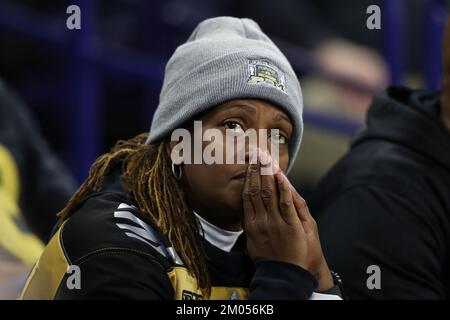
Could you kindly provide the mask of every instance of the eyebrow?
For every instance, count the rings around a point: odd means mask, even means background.
[[[273,117],[273,120],[276,121],[284,120],[290,123],[292,122],[290,120],[286,115],[279,113]]]
[[[257,112],[256,107],[249,105],[241,104],[238,104],[230,106],[230,108],[240,108],[245,110],[251,113],[255,114]]]
[[[257,112],[256,107],[250,105],[242,104],[237,104],[229,107],[230,108],[240,108],[253,114],[254,114]],[[281,121],[283,120],[288,122],[291,123],[290,118],[285,115],[281,113],[277,113],[273,118],[274,121]]]

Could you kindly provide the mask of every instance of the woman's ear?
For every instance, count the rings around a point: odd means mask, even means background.
[[[180,143],[180,141],[176,141],[168,140],[166,143],[166,150],[168,155],[172,162],[173,162],[176,164],[181,164],[183,161],[183,153],[182,149],[181,152],[173,152],[176,145]]]
[[[167,140],[165,145],[166,149],[166,151],[169,157],[170,157],[173,149],[177,143],[176,141]]]
[[[177,141],[167,140],[166,145],[166,150],[168,155],[171,160],[172,157],[172,152],[174,148],[179,142]]]

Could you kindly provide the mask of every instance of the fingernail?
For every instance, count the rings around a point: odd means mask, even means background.
[[[272,159],[272,171],[273,169],[274,173],[277,173],[282,170],[280,168],[278,162],[276,159]]]
[[[254,164],[257,163],[258,155],[258,148],[254,147],[250,147],[249,152],[250,164]]]
[[[281,185],[283,182],[283,177],[280,172],[276,172],[274,176],[275,176],[278,183],[279,184]]]
[[[267,165],[269,162],[269,157],[268,153],[260,149],[259,150],[259,157],[260,161],[263,165]]]

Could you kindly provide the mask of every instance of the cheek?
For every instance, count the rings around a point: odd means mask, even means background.
[[[185,176],[185,180],[188,185],[191,189],[196,190],[200,187],[204,185],[208,185],[208,174],[207,169],[204,165],[200,165],[190,164],[191,165],[186,165],[184,166],[185,172],[184,171]]]
[[[280,166],[283,171],[286,171],[288,165],[289,159],[289,157],[287,153],[286,154],[280,155]]]
[[[185,180],[189,191],[189,196],[196,202],[208,207],[215,207],[226,208],[234,210],[238,210],[242,202],[241,197],[243,185],[237,181],[230,181],[230,174],[227,174],[227,165],[188,165],[185,171]]]
[[[280,168],[284,171],[286,171],[288,165],[289,159],[288,147],[280,147],[279,150],[279,162]]]
[[[185,165],[185,176],[187,184],[193,193],[197,193],[200,197],[203,195],[207,195],[212,193],[219,188],[222,182],[223,171],[219,169],[217,165],[210,165],[203,164],[199,165]]]
[[[278,149],[278,158],[277,160],[279,164],[281,169],[284,171],[286,171],[288,164],[289,160],[289,156],[288,147],[286,146],[280,146]],[[271,147],[270,150],[272,150]]]
[[[225,133],[213,141],[204,141],[202,145],[203,161],[207,162],[207,157],[212,164],[213,160],[218,164],[223,165],[230,162],[231,160],[234,165],[240,161],[244,161],[245,155],[245,145],[242,141],[238,143],[237,139],[227,137]],[[220,174],[224,167],[219,168],[214,168],[215,172],[216,171]],[[210,147],[206,150],[205,150],[208,145]]]

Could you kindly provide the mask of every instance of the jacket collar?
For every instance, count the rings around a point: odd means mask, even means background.
[[[237,231],[231,231],[220,228],[214,225],[203,218],[194,211],[194,214],[197,218],[200,224],[200,233],[204,238],[208,242],[217,248],[227,252],[230,252],[236,243],[239,237],[243,232],[243,230]]]

